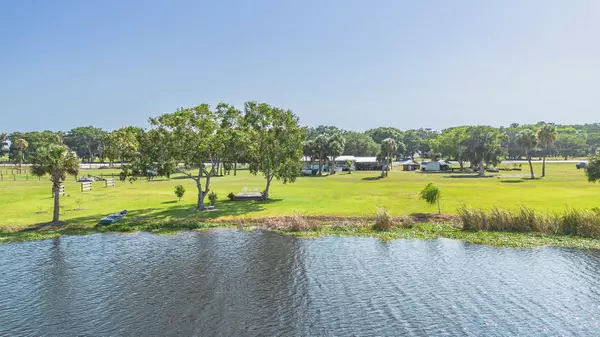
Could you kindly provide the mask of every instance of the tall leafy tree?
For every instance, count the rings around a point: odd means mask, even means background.
[[[197,187],[197,210],[204,210],[204,200],[210,189],[210,184],[222,146],[217,140],[216,136],[219,126],[217,115],[210,108],[207,103],[190,108],[180,109],[173,113],[167,113],[155,118],[150,119],[153,130],[147,132],[147,141],[141,144],[142,153],[141,158],[147,162],[174,167],[173,163],[184,163],[187,167],[195,169],[198,173],[190,173],[182,168],[173,168],[195,182]],[[203,189],[203,179],[205,181]],[[205,163],[209,163],[208,167]]]
[[[449,158],[457,160],[462,170],[464,166],[464,161],[468,160],[467,155],[467,148],[465,144],[467,138],[466,131],[467,127],[462,126],[445,129],[435,138],[429,140],[430,146],[433,152],[434,152],[445,158]]]
[[[28,147],[24,151],[24,161],[28,162],[30,157],[36,153],[38,148],[47,146],[51,144],[59,145],[63,144],[63,134],[60,132],[55,132],[47,130],[39,132],[40,131],[21,133],[23,132],[14,132],[9,135],[9,139],[11,143],[9,150],[9,155],[12,159],[16,157],[18,149],[13,146],[13,143],[18,139],[23,139],[28,142]]]
[[[546,173],[546,158],[548,149],[556,140],[558,136],[558,133],[555,125],[549,124],[544,124],[539,128],[537,132],[537,136],[538,144],[543,147],[543,158],[542,173],[542,177],[545,177]]]
[[[284,183],[293,182],[300,173],[302,166],[301,160],[303,152],[303,146],[306,134],[305,130],[299,126],[298,117],[289,110],[273,107],[265,103],[246,102],[244,107],[245,113],[245,121],[248,126],[249,143],[248,156],[250,172],[256,174],[261,172],[267,181],[262,197],[268,200],[271,183],[274,178],[280,180]]]
[[[382,177],[387,177],[392,163],[393,158],[393,154],[397,152],[397,142],[391,138],[387,138],[382,141],[381,146],[381,154],[384,164],[382,167]]]
[[[248,134],[246,126],[244,122],[242,112],[233,106],[224,103],[220,103],[215,110],[220,121],[220,126],[217,135],[218,141],[222,142],[223,146],[222,160],[228,163],[229,166],[233,166],[234,172],[234,176],[237,175],[237,164],[245,159],[247,153],[248,141]]]
[[[42,176],[49,175],[53,185],[52,190],[54,201],[53,217],[52,222],[55,223],[59,221],[60,199],[59,188],[61,183],[65,181],[67,175],[76,176],[78,172],[80,163],[74,152],[64,145],[51,144],[44,147],[39,147],[32,159],[31,173],[36,176]]]
[[[597,153],[598,148],[600,148],[600,132],[592,132],[588,134],[586,142],[588,146],[588,152],[593,155]]]
[[[537,139],[536,134],[533,130],[529,129],[524,129],[517,134],[516,143],[519,147],[525,151],[525,156],[528,161],[530,169],[531,179],[535,179],[535,176],[531,160],[531,151],[536,148],[537,144]]]
[[[140,150],[140,140],[143,134],[143,129],[136,127],[130,126],[115,130],[110,133],[106,134],[104,141],[104,152],[106,156],[111,162],[118,160],[123,164],[125,162],[134,161]]]
[[[384,139],[390,138],[394,139],[397,143],[403,141],[403,133],[399,129],[391,127],[380,127],[372,129],[366,131],[365,134],[372,138],[374,142],[380,145]]]
[[[103,158],[104,140],[106,136],[106,132],[102,129],[91,126],[81,127],[75,128],[69,131],[64,138],[65,144],[75,151],[78,156],[84,159],[86,159],[91,163],[97,157],[101,159]]]
[[[346,132],[343,134],[345,141],[345,146],[343,154],[345,155],[362,156],[376,156],[379,151],[379,145],[369,136],[363,133],[353,132]]]
[[[464,144],[466,148],[466,156],[471,163],[471,164],[479,167],[479,175],[482,176],[485,174],[485,165],[492,163],[493,164],[499,162],[499,158],[503,153],[504,151],[501,145],[504,136],[498,131],[500,130],[487,126],[471,126],[466,128],[466,137],[464,141]]]
[[[563,133],[561,132],[557,137],[555,144],[557,154],[563,156],[566,161],[568,157],[585,156],[588,151],[588,145],[586,141],[587,135],[579,133],[569,134]]]
[[[405,146],[406,150],[406,155],[414,159],[414,155],[418,152],[421,147],[421,144],[423,141],[421,134],[416,130],[408,130],[404,133],[403,142]]]

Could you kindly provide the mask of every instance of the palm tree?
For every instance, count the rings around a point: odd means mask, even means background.
[[[22,163],[24,162],[25,151],[28,147],[29,146],[28,142],[24,139],[23,138],[19,138],[15,140],[14,141],[12,145],[15,150],[15,157],[14,159],[16,164],[18,165],[19,169],[22,167]]]
[[[516,139],[516,144],[524,150],[527,159],[530,167],[531,179],[535,179],[534,171],[532,165],[530,151],[534,149],[537,145],[537,140],[536,133],[530,129],[526,129],[519,132]]]
[[[1,157],[7,152],[7,148],[8,142],[7,144],[8,137],[6,133],[0,133],[0,157]]]
[[[391,155],[397,151],[397,144],[395,140],[391,138],[387,138],[382,141],[381,146],[381,154],[383,158],[384,163],[382,167],[382,177],[387,177],[388,175],[389,168],[391,164]]]
[[[336,133],[331,136],[327,139],[327,155],[331,158],[330,173],[333,174],[335,173],[335,158],[343,154],[345,146],[345,139],[340,133]]]
[[[52,191],[54,199],[54,203],[53,218],[52,222],[55,223],[59,221],[59,210],[60,206],[59,193],[60,184],[65,180],[67,175],[76,176],[79,170],[80,162],[74,153],[67,147],[63,145],[49,144],[49,145],[38,148],[31,161],[32,162],[31,171],[32,175],[42,177],[40,176],[50,175],[50,180],[53,184]]]
[[[551,124],[546,124],[538,129],[537,134],[537,140],[540,146],[543,146],[544,150],[543,151],[543,158],[542,177],[545,177],[545,164],[547,152],[547,148],[555,142],[557,138],[558,134],[555,126]]]

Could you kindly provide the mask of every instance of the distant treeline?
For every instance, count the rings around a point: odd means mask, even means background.
[[[440,131],[428,128],[412,129],[404,131],[394,127],[379,127],[363,132],[358,132],[340,129],[334,126],[305,127],[307,143],[305,143],[304,154],[317,159],[333,155],[376,156],[380,155],[382,142],[386,139],[393,139],[396,144],[395,157],[413,157],[417,155],[421,157],[461,160],[461,152],[467,151],[469,146],[468,141],[474,131],[475,126],[461,126],[444,129]],[[26,163],[39,146],[52,143],[65,144],[74,151],[84,162],[117,162],[126,161],[137,152],[141,140],[146,130],[131,126],[112,131],[108,131],[92,126],[84,126],[65,131],[49,131],[15,132],[8,134],[0,134],[0,155],[8,155],[8,161],[15,164]],[[483,139],[483,143],[494,146],[495,141],[498,148],[494,150],[498,158],[513,159],[526,159],[526,148],[519,141],[519,134],[526,130],[536,133],[545,125],[553,127],[556,133],[555,140],[546,145],[538,144],[528,151],[530,157],[554,156],[567,158],[595,155],[600,145],[600,123],[577,125],[563,125],[540,122],[532,125],[511,124],[507,127],[487,127],[483,132],[488,133],[489,139]]]

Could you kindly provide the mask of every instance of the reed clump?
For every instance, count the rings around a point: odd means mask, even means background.
[[[378,211],[377,212],[375,218],[374,229],[382,231],[389,231],[393,226],[393,222],[391,217],[388,211],[385,207],[381,207],[376,210]]]
[[[289,230],[293,232],[297,232],[312,231],[318,230],[321,228],[321,224],[317,221],[312,221],[308,219],[302,215],[294,211],[294,214],[289,218],[288,222]]]
[[[495,207],[489,210],[464,206],[458,208],[458,217],[463,229],[481,231],[481,230],[500,231],[529,232],[534,232],[552,235],[569,235],[593,238],[600,238],[600,212],[592,210],[580,210],[572,208],[565,209],[562,213],[551,213],[537,212],[532,209],[523,206],[517,211],[511,211]]]

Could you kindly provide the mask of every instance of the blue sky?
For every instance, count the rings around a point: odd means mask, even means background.
[[[240,106],[247,100],[263,101],[293,110],[305,125],[329,124],[360,131],[377,126],[393,126],[402,129],[425,127],[440,128],[464,124],[507,125],[512,122],[533,123],[542,120],[564,123],[598,122],[600,105],[600,0],[582,0],[402,1],[398,0],[212,1],[25,0],[0,2],[0,132],[39,130],[65,130],[82,125],[95,125],[110,130],[128,125],[146,126],[148,117],[205,102],[213,104],[223,101]]]

